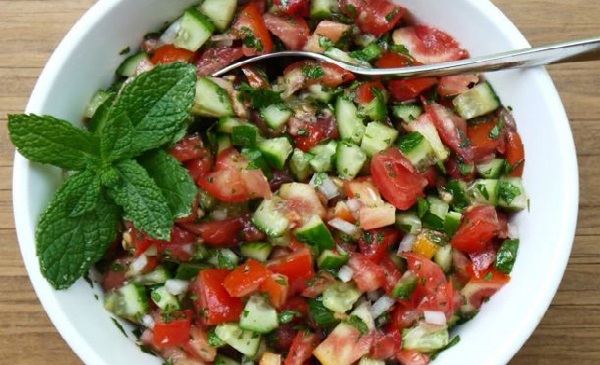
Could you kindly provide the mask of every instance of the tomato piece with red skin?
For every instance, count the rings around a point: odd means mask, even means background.
[[[210,151],[203,156],[195,159],[189,160],[184,162],[184,165],[190,174],[190,175],[197,185],[200,186],[200,181],[211,172],[213,165],[213,159]]]
[[[379,263],[385,256],[389,257],[388,252],[389,247],[399,240],[400,236],[400,232],[394,228],[379,228],[381,229],[376,229],[364,231],[359,237],[358,242],[359,251],[369,259],[375,263]]]
[[[335,139],[339,138],[339,134],[336,121],[331,115],[317,117],[316,121],[304,121],[297,134],[293,135],[295,146],[307,153],[311,148],[324,141],[331,139]]]
[[[351,25],[329,20],[323,20],[318,23],[313,34],[309,38],[304,47],[304,50],[318,53],[322,53],[327,49],[321,45],[321,41],[322,37],[325,37],[335,45],[344,35],[349,34],[352,28]]]
[[[244,56],[243,48],[218,47],[213,48],[209,48],[203,51],[198,59],[195,63],[197,70],[197,76],[208,76],[238,60]]]
[[[494,246],[490,241],[482,250],[475,252],[469,253],[468,255],[472,263],[472,268],[474,272],[474,276],[479,277],[480,273],[485,271],[491,267],[495,261],[497,253],[497,251]]]
[[[508,129],[506,137],[506,160],[510,165],[512,170],[509,175],[514,177],[518,177],[522,176],[524,167],[525,159],[525,155],[524,148],[521,137],[517,131],[512,129]]]
[[[355,92],[356,94],[354,101],[359,104],[365,104],[371,102],[376,96],[372,89],[377,89],[384,93],[385,89],[381,81],[369,81],[361,84],[357,87]]]
[[[471,144],[468,137],[466,120],[457,115],[450,109],[438,103],[425,103],[425,112],[429,115],[435,126],[443,142],[461,158],[466,162],[473,162],[473,153],[471,148]]]
[[[262,293],[266,294],[270,302],[274,307],[278,309],[282,307],[285,303],[287,299],[289,285],[287,276],[277,273],[273,273],[262,282],[260,283],[258,291]]]
[[[207,221],[199,223],[184,223],[180,225],[186,229],[200,236],[205,244],[215,247],[232,247],[239,243],[239,236],[241,231],[244,227],[244,221],[239,217],[233,217],[220,220]]]
[[[500,150],[505,142],[506,129],[500,127],[497,120],[489,120],[481,123],[472,124],[467,127],[467,134],[470,142],[473,155],[473,160],[476,162],[495,157],[496,151]]]
[[[420,318],[422,312],[416,309],[414,305],[408,300],[398,300],[396,305],[391,315],[391,325],[396,329],[400,331],[406,328],[413,326]]]
[[[384,255],[378,264],[385,272],[386,281],[383,286],[384,291],[390,296],[393,289],[398,281],[402,276],[402,272],[398,268],[389,255]]]
[[[308,17],[310,14],[310,0],[274,0],[273,3],[279,10],[287,14],[305,17]]]
[[[414,167],[409,160],[404,157],[396,147],[391,147],[375,155],[372,159],[370,169],[374,183],[384,198],[398,209],[402,210],[406,210],[416,203],[417,199],[424,196],[424,188],[427,184],[427,181],[415,171]]]
[[[314,260],[310,249],[306,248],[302,248],[285,256],[270,260],[267,264],[268,269],[274,272],[282,274],[288,277],[290,288],[290,295],[303,291],[307,286],[307,281],[312,279],[315,277],[314,264]]]
[[[177,346],[182,345],[189,341],[190,337],[191,324],[192,320],[192,312],[188,310],[189,311],[175,311],[168,314],[168,320],[165,320],[165,314],[159,314],[153,328],[153,343],[158,348]]]
[[[497,271],[493,268],[486,271],[485,274],[480,277],[472,277],[465,286],[461,289],[461,293],[464,297],[463,304],[464,302],[463,309],[470,310],[478,310],[486,300],[492,296],[506,284],[510,281],[510,276]]]
[[[243,41],[244,45],[242,48],[244,56],[253,56],[272,52],[274,47],[272,38],[266,26],[261,13],[257,6],[251,2],[242,8],[238,15],[237,19],[234,23],[232,27],[235,33]]]
[[[497,236],[501,228],[497,213],[493,206],[485,205],[478,205],[469,208],[464,214],[461,220],[458,230],[452,238],[451,243],[454,248],[467,253],[472,253],[479,252],[485,249],[492,239]]]
[[[406,8],[398,6],[393,2],[388,0],[369,1],[359,0],[341,0],[339,3],[341,11],[347,16],[355,20],[356,23],[363,33],[370,34],[379,37],[393,29],[406,12]]]
[[[271,277],[272,273],[267,267],[258,261],[251,258],[236,268],[224,278],[223,285],[229,294],[233,297],[244,297],[257,291],[261,283]]]
[[[390,51],[385,51],[381,56],[375,63],[376,68],[396,68],[414,66],[420,65],[421,63],[415,60],[410,56]]]
[[[178,62],[183,62],[188,63],[192,61],[195,56],[195,52],[185,49],[176,47],[172,45],[167,44],[157,49],[151,59],[151,62],[155,64],[164,64]]]
[[[430,88],[437,84],[437,78],[433,77],[418,77],[416,78],[412,78],[388,81],[388,89],[393,99],[400,102],[414,99]]]
[[[307,330],[300,330],[296,335],[293,340],[284,364],[285,365],[303,365],[306,361],[310,359],[314,350],[319,344],[319,337],[315,334]]]
[[[411,55],[416,60],[424,64],[428,64],[460,60],[468,57],[468,52],[460,47],[458,43],[453,37],[438,29],[424,25],[417,25],[398,28],[393,34],[394,43],[404,45]]]
[[[307,315],[309,311],[309,307],[306,298],[299,296],[294,296],[290,298],[289,298],[284,305],[283,304],[282,310],[293,311],[300,313],[303,317]]]
[[[386,281],[386,272],[378,265],[364,255],[357,253],[353,253],[347,264],[354,272],[352,279],[357,285],[359,290],[363,292],[367,292],[374,291],[384,286]]]
[[[170,241],[161,241],[157,246],[159,253],[166,255],[179,261],[189,261],[192,257],[194,251],[193,247],[197,241],[197,237],[191,232],[178,226],[174,226],[171,232]]]
[[[445,98],[446,97],[454,96],[462,93],[468,90],[473,85],[477,84],[479,80],[479,75],[453,75],[451,76],[444,76],[439,78],[438,82],[437,91],[438,95]]]
[[[310,284],[307,288],[302,291],[301,296],[309,298],[315,298],[322,294],[330,285],[336,282],[336,280],[330,272],[322,270],[316,273],[316,278],[312,279]]]
[[[415,350],[405,350],[403,349],[396,354],[396,359],[403,365],[425,365],[429,363],[430,359],[428,355],[419,352]]]
[[[217,354],[216,348],[210,345],[208,339],[208,335],[205,328],[201,326],[197,325],[192,325],[190,332],[190,337],[188,342],[183,345],[184,350],[195,358],[207,362],[213,362]]]
[[[301,17],[282,14],[279,15],[270,13],[263,14],[264,21],[267,28],[270,32],[281,40],[288,49],[293,50],[298,50],[302,49],[308,40],[310,33],[310,29],[306,21]]]
[[[357,199],[363,204],[369,206],[377,205],[383,201],[380,193],[371,176],[365,176],[344,182],[344,188],[347,195],[350,199]]]
[[[183,162],[204,157],[207,153],[211,153],[204,145],[202,138],[199,133],[195,133],[187,135],[183,138],[174,146],[169,150],[169,154],[176,158],[178,161]]]
[[[296,328],[296,324],[292,323],[281,323],[273,332],[272,340],[273,340],[270,344],[277,353],[287,353],[291,347],[293,341],[298,331]]]
[[[455,155],[451,155],[444,163],[444,167],[447,175],[453,179],[462,180],[468,182],[475,180],[476,174],[475,165],[473,161],[469,162],[464,161]]]
[[[307,60],[295,62],[289,65],[283,71],[286,93],[290,95],[296,91],[317,84],[333,88],[355,79],[355,75],[334,64],[318,61]]]
[[[341,323],[328,335],[326,339],[317,346],[313,353],[317,359],[326,364],[352,364],[356,362],[362,357],[370,352],[374,337],[373,332],[366,334],[361,333],[357,328],[350,324],[346,323]]]
[[[124,284],[126,279],[125,276],[126,269],[129,264],[130,258],[123,257],[115,260],[103,275],[102,284],[105,291],[108,292],[112,290],[120,287]]]
[[[376,330],[374,333],[374,339],[372,348],[369,356],[374,359],[383,360],[391,359],[401,350],[402,338],[401,332],[396,328],[392,328],[390,325],[380,330]]]
[[[223,285],[225,278],[230,274],[231,270],[221,269],[208,269],[199,271],[197,278],[192,284],[190,289],[194,296],[194,306],[203,324],[208,325],[215,325],[228,322],[234,322],[238,321],[243,310],[244,304],[241,298],[231,296]]]

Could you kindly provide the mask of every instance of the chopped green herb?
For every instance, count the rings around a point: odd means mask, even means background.
[[[359,317],[356,315],[350,315],[347,322],[357,328],[360,332],[363,335],[368,333],[369,331],[367,324]]]
[[[508,275],[512,270],[517,256],[519,245],[519,239],[513,239],[511,240],[505,240],[500,247],[498,251],[494,265],[497,270],[502,272]]]
[[[317,79],[321,77],[325,76],[325,72],[322,66],[315,64],[307,63],[302,67],[302,71],[305,76],[312,79]]]

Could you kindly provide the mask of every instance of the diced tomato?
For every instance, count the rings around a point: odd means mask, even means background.
[[[358,244],[360,252],[366,257],[375,263],[379,263],[383,257],[388,256],[388,248],[396,242],[400,237],[400,232],[394,228],[384,228],[380,229],[376,229],[363,232],[359,237]]]
[[[164,347],[177,346],[182,345],[188,341],[190,337],[192,315],[191,311],[177,311],[167,314],[160,314],[155,322],[153,333],[153,342],[155,346],[159,348]]]
[[[288,291],[289,285],[288,278],[284,275],[277,273],[273,273],[267,278],[259,285],[259,292],[267,295],[271,304],[278,309],[282,307],[285,303],[288,295]]]
[[[312,253],[309,248],[302,248],[286,256],[276,258],[268,262],[267,267],[272,271],[287,276],[290,284],[290,295],[300,292],[307,287],[307,281],[315,277],[314,264]]]
[[[350,32],[352,27],[350,25],[339,22],[327,20],[323,20],[318,23],[314,31],[313,35],[310,36],[304,48],[305,50],[319,53],[323,53],[326,48],[321,46],[321,37],[325,37],[334,44],[338,42],[342,37]]]
[[[310,30],[307,23],[303,18],[298,16],[284,15],[285,14],[278,15],[270,13],[265,13],[263,17],[266,26],[269,31],[280,39],[288,49],[295,50],[299,50],[303,48],[307,41],[310,34]]]
[[[198,76],[208,76],[236,61],[243,57],[244,55],[242,48],[215,47],[217,48],[209,48],[203,51],[196,62],[197,72]]]
[[[262,54],[271,53],[273,50],[273,41],[260,12],[256,5],[254,3],[250,3],[243,7],[232,27],[236,33],[243,41],[244,45],[242,49],[245,56],[252,56]]]
[[[335,218],[339,218],[345,221],[352,223],[356,222],[356,218],[353,213],[347,205],[346,201],[341,200],[336,203],[336,205],[328,210],[327,221]]]
[[[420,65],[421,63],[416,61],[409,56],[390,51],[385,51],[382,55],[375,63],[376,68],[395,68],[413,66]]]
[[[317,118],[316,121],[303,121],[302,125],[295,136],[293,133],[294,142],[295,146],[305,152],[307,152],[313,147],[326,140],[339,138],[339,134],[336,121],[332,115],[325,115]]]
[[[297,325],[292,323],[281,323],[273,332],[271,345],[276,352],[283,353],[287,353],[291,347],[293,341],[298,331],[294,327]]]
[[[494,155],[500,144],[504,139],[496,120],[491,120],[480,123],[469,125],[467,129],[467,134],[470,141],[474,161],[478,162],[494,156]],[[496,129],[497,133],[491,133]]]
[[[302,291],[301,295],[304,297],[315,298],[322,294],[330,285],[336,282],[336,280],[330,272],[322,270],[318,271],[315,278],[311,280],[310,284],[307,288]]]
[[[487,270],[494,262],[497,254],[496,250],[492,244],[488,243],[485,248],[480,251],[467,254],[471,260],[472,264],[472,269],[474,272],[474,276],[479,277],[481,273]]]
[[[195,297],[194,301],[194,305],[201,318],[202,322],[207,325],[215,325],[228,322],[238,321],[243,310],[244,306],[241,298],[231,296],[223,285],[225,278],[230,274],[231,270],[221,269],[208,269],[199,271],[197,278],[191,286],[191,291]]]
[[[473,159],[473,155],[467,133],[467,121],[456,114],[448,108],[436,103],[425,103],[425,110],[434,123],[442,141],[466,162],[471,162]]]
[[[383,92],[385,89],[383,85],[380,81],[370,81],[361,84],[357,87],[356,91],[356,95],[354,101],[359,104],[365,104],[371,102],[376,97],[372,89],[377,89]]]
[[[208,339],[208,335],[205,329],[201,326],[193,325],[190,331],[190,337],[188,342],[184,344],[183,349],[194,357],[206,362],[210,362],[214,361],[217,353],[216,348],[210,345]]]
[[[124,258],[116,260],[104,274],[103,278],[102,283],[104,290],[108,292],[112,290],[120,287],[124,284],[125,280],[125,274],[127,262]]]
[[[319,344],[319,338],[316,334],[312,333],[307,330],[300,330],[295,337],[292,343],[285,361],[284,365],[302,365],[308,360],[312,357],[313,352]]]
[[[184,165],[189,172],[191,177],[195,181],[197,185],[200,185],[200,181],[207,175],[211,172],[213,165],[213,161],[212,154],[209,152],[202,157],[186,161]]]
[[[416,25],[397,29],[393,35],[394,43],[404,45],[408,50],[411,56],[421,63],[428,64],[459,60],[468,57],[468,52],[460,47],[460,46],[453,37],[438,29],[424,25]]]
[[[323,364],[349,365],[355,363],[363,356],[369,353],[373,342],[373,333],[365,334],[361,333],[357,328],[350,324],[346,323],[341,323],[330,333],[324,341],[319,344],[317,348],[313,351],[314,356]]]
[[[354,253],[351,257],[347,264],[354,272],[352,279],[357,285],[362,292],[368,292],[376,290],[384,285],[386,280],[386,274],[383,269],[368,258],[362,254]]]
[[[406,328],[413,326],[419,319],[422,314],[422,312],[416,309],[414,305],[408,301],[398,301],[395,308],[392,312],[391,318],[391,323],[394,328],[401,331]]]
[[[152,63],[157,64],[161,63],[162,64],[178,62],[183,62],[190,63],[196,54],[194,52],[186,49],[176,47],[172,45],[166,45],[162,46],[156,50],[151,60]]]
[[[470,208],[465,212],[462,218],[458,229],[451,241],[454,248],[469,253],[481,251],[486,248],[492,238],[496,237],[501,228],[495,208],[488,205],[478,205]]]
[[[421,353],[415,350],[400,350],[396,355],[396,359],[403,365],[425,365],[430,362],[429,355]]]
[[[327,87],[336,87],[344,83],[355,79],[355,75],[334,64],[311,60],[309,61],[301,61],[293,63],[286,67],[284,71],[284,81],[287,94],[291,94],[296,91],[316,84],[320,84]]]
[[[522,176],[524,165],[525,160],[524,147],[520,136],[516,130],[511,129],[507,131],[506,142],[506,160],[510,165],[512,169],[510,176],[514,176],[518,177]]]
[[[369,206],[363,205],[359,210],[359,227],[365,230],[370,230],[389,226],[395,223],[396,208],[392,205],[388,203],[383,203],[373,206]]]
[[[366,177],[361,177],[351,180],[345,182],[344,185],[345,191],[347,195],[350,199],[356,199],[360,200],[362,204],[369,206],[373,206],[379,204],[384,201],[381,198],[380,193],[373,180],[370,176],[364,176]]]
[[[464,301],[463,310],[470,311],[477,310],[482,306],[483,302],[492,296],[506,284],[510,281],[510,277],[491,268],[486,274],[479,278],[471,278],[467,284],[461,289],[461,293],[464,297]]]
[[[390,295],[394,287],[403,274],[398,268],[389,255],[384,255],[378,264],[385,272],[386,281],[384,284],[383,289],[385,290],[386,294]]]
[[[429,167],[425,169],[426,170],[420,172],[420,174],[427,182],[427,187],[436,187],[438,183],[438,179],[439,169],[435,166],[429,166]]]
[[[194,250],[193,246],[197,243],[197,237],[191,232],[174,225],[171,234],[169,242],[163,241],[157,246],[159,252],[179,261],[189,261],[192,257]]]
[[[233,217],[220,220],[207,221],[199,223],[189,223],[181,224],[181,226],[201,237],[204,243],[211,246],[220,247],[232,247],[239,243],[239,236],[241,231],[244,227],[244,223],[240,217]]]
[[[261,283],[271,277],[272,272],[267,269],[265,265],[254,259],[248,259],[247,261],[239,266],[226,276],[223,282],[223,285],[229,294],[234,297],[244,297],[257,291]]]
[[[282,310],[294,311],[300,313],[304,316],[308,315],[309,309],[308,304],[306,298],[299,296],[296,296],[289,298],[282,308]]]
[[[414,99],[430,88],[437,84],[437,79],[434,77],[418,77],[414,78],[388,81],[388,88],[393,99],[400,102]]]
[[[403,156],[396,147],[391,147],[375,155],[372,159],[370,170],[375,184],[385,199],[402,211],[411,207],[419,198],[424,196],[423,188],[427,185],[427,181],[415,171],[410,161]]]
[[[371,34],[378,37],[388,32],[393,29],[400,19],[406,12],[405,8],[395,5],[394,2],[387,0],[370,1],[358,0],[340,0],[340,9],[345,15],[350,17],[355,20],[357,24],[363,33]]]
[[[242,71],[246,77],[249,85],[253,88],[269,88],[270,84],[268,79],[264,71],[257,67],[249,65],[250,66],[245,66],[241,68]]]
[[[469,182],[474,180],[476,175],[475,172],[475,165],[473,161],[469,162],[465,162],[455,155],[452,155],[445,161],[444,166],[446,172],[452,179],[456,179],[465,181]]]
[[[240,202],[259,197],[270,199],[272,195],[269,184],[261,169],[248,169],[250,161],[235,149],[235,148],[231,147],[219,153],[216,163],[216,171],[208,174],[201,178],[197,183],[217,199],[232,202]]]
[[[183,138],[174,146],[168,152],[179,161],[182,162],[203,157],[210,152],[205,146],[199,133],[194,133],[187,135]]]
[[[402,334],[397,328],[385,328],[382,330],[377,330],[374,334],[374,340],[370,355],[373,359],[384,360],[393,358],[401,349],[402,339]]]
[[[451,76],[444,76],[439,78],[437,89],[438,95],[442,97],[448,97],[457,95],[462,93],[468,90],[470,86],[475,85],[479,80],[479,75],[453,75]]]

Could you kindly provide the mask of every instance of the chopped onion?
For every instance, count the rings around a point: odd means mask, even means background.
[[[218,34],[210,37],[210,41],[217,47],[232,47],[235,37],[231,34]]]
[[[211,217],[215,220],[223,220],[227,218],[228,214],[226,210],[215,210],[211,213]]]
[[[423,311],[425,322],[430,324],[439,325],[445,325],[446,323],[446,316],[444,312],[440,311]]]
[[[378,317],[385,312],[389,311],[395,303],[395,301],[393,298],[383,295],[385,296],[381,296],[378,300],[374,302],[371,308],[371,313],[374,319]]]
[[[131,264],[129,267],[128,274],[131,276],[139,274],[148,264],[148,257],[145,255],[141,255],[135,259]]]
[[[518,228],[515,224],[511,223],[508,223],[508,237],[511,239],[517,239],[519,236],[518,232]]]
[[[182,23],[181,19],[179,19],[171,24],[160,37],[160,41],[164,44],[173,44],[178,33],[181,28],[181,23]]]
[[[151,315],[147,314],[142,317],[142,324],[146,327],[151,329],[155,328],[154,327],[155,322],[153,317]]]
[[[326,173],[314,173],[309,183],[309,184],[317,189],[329,200],[330,200],[340,195],[340,191],[338,187]]]
[[[352,213],[355,219],[358,219],[360,215],[360,208],[361,208],[363,204],[362,203],[359,199],[350,199],[346,201],[346,204]]]
[[[366,293],[367,299],[371,302],[373,302],[377,300],[380,296],[380,294],[376,291],[370,291]]]
[[[158,251],[157,246],[153,244],[144,251],[144,255],[147,256],[158,256]]]
[[[354,274],[354,270],[348,266],[347,265],[343,265],[338,272],[338,277],[342,282],[346,283],[350,282]]]
[[[180,295],[186,292],[189,286],[189,282],[187,281],[176,279],[168,279],[165,283],[165,288],[170,294],[175,295],[175,296]]]
[[[403,238],[400,243],[397,251],[399,254],[405,252],[410,252],[412,249],[412,247],[416,240],[416,235],[410,234],[406,234]]]
[[[353,224],[346,221],[340,218],[336,217],[327,222],[331,227],[335,228],[346,234],[353,236],[354,235],[358,232],[358,228]]]

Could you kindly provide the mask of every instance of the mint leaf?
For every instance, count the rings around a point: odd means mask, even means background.
[[[55,165],[67,170],[80,171],[91,165],[98,164],[100,154],[98,137],[86,131],[73,126],[67,121],[49,116],[31,115],[8,115],[8,128],[11,140],[21,154],[28,159],[39,163]]]
[[[89,169],[80,173],[80,178],[88,182],[87,189],[78,197],[71,202],[70,217],[76,217],[95,210],[100,202],[99,197],[102,193],[102,188],[99,177],[94,171]]]
[[[143,73],[135,78],[125,86],[109,113],[102,129],[101,148],[103,157],[109,161],[135,157],[144,152],[161,146],[172,141],[174,137],[181,129],[183,122],[189,118],[189,111],[194,102],[196,78],[196,69],[193,65],[181,63],[173,63],[157,66],[151,71]]]
[[[79,173],[68,178],[55,194],[48,207],[41,216],[36,232],[36,250],[39,257],[41,271],[44,276],[54,288],[59,289],[67,288],[89,270],[91,266],[103,256],[109,246],[115,241],[118,231],[119,214],[118,209],[102,192],[96,197],[97,201],[94,211],[88,211],[75,217],[71,215],[73,208],[73,202],[81,201],[82,197],[87,194],[89,186],[93,180],[93,174]]]
[[[111,93],[104,102],[97,107],[93,115],[86,124],[87,129],[94,133],[101,133],[104,125],[107,119],[112,106],[117,96],[117,92],[111,92]]]
[[[198,190],[188,171],[180,164],[178,160],[163,150],[155,150],[139,159],[139,162],[153,178],[154,181],[161,190],[166,200],[172,214],[172,218],[181,218],[190,215],[193,201],[198,192]]]
[[[173,222],[171,211],[167,202],[161,190],[143,167],[133,160],[124,160],[115,164],[113,168],[119,177],[119,181],[109,187],[109,193],[116,203],[122,207],[124,211],[124,218],[132,221],[135,227],[145,232],[152,238],[165,240],[169,240]]]

